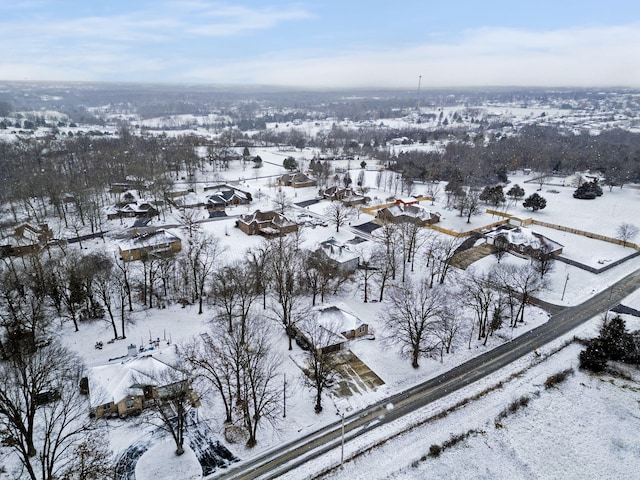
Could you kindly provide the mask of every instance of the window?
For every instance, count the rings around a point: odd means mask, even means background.
[[[131,397],[127,399],[125,403],[126,408],[129,409],[133,408],[135,404],[135,399],[132,397]]]

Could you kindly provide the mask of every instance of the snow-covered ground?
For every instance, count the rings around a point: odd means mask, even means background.
[[[637,430],[637,382],[616,379],[609,383],[576,370],[577,347],[570,346],[539,364],[499,390],[435,423],[431,422],[346,465],[347,470],[333,474],[333,478],[423,478],[427,477],[458,478],[620,478],[625,464],[629,473],[640,467],[640,455],[632,433]],[[225,445],[242,460],[336,420],[337,409],[354,411],[395,392],[432,377],[548,319],[546,312],[529,306],[524,325],[498,332],[485,346],[473,344],[469,350],[463,341],[445,358],[423,359],[419,369],[411,369],[410,362],[380,340],[385,329],[382,303],[362,303],[362,292],[351,286],[329,300],[343,302],[376,331],[378,339],[352,342],[351,349],[386,383],[380,388],[350,397],[325,396],[323,413],[313,413],[313,394],[302,385],[301,372],[291,357],[302,353],[297,346],[289,353],[284,333],[278,334],[275,345],[283,360],[281,373],[287,380],[287,415],[276,428],[265,428],[258,434],[258,445],[250,450],[240,444]],[[158,337],[177,344],[206,331],[213,312],[209,305],[202,316],[194,306],[135,310],[128,327],[126,339],[107,344],[113,333],[105,322],[82,323],[77,333],[67,324],[60,326],[61,339],[80,354],[89,365],[99,365],[126,354],[128,343],[140,345]],[[573,188],[552,186],[561,193],[541,192],[548,200],[547,209],[533,213],[517,205],[507,212],[613,237],[621,222],[636,223],[640,212],[640,190],[627,187],[606,192],[596,200],[583,201],[572,199]],[[639,257],[598,275],[558,262],[548,278],[548,288],[537,296],[554,303],[574,306],[640,266]],[[252,155],[260,154],[266,164],[260,169],[243,168],[236,164],[222,176],[253,193],[253,204],[231,208],[229,216],[272,207],[276,189],[272,176],[284,173],[281,161],[289,155],[308,160],[314,151],[281,152],[276,149],[252,149]],[[533,228],[564,245],[566,257],[597,267],[626,256],[632,249],[551,229]],[[157,443],[141,457],[136,472],[136,478],[179,478],[198,478],[192,453],[173,459],[166,441]],[[234,226],[234,217],[200,224],[202,229],[217,235],[226,247],[225,260],[241,259],[246,249],[263,241],[257,237],[248,237]],[[533,359],[524,359],[509,369],[449,397],[390,428],[373,435],[388,435],[446,408],[455,402],[485,388],[514,371],[528,367]],[[444,184],[435,202],[423,201],[425,207],[442,213],[441,227],[456,231],[476,230],[499,219],[487,213],[472,217],[470,223],[445,207]],[[111,448],[118,454],[147,431],[126,419],[109,420]],[[480,429],[484,432],[443,453],[439,458],[412,463],[428,453],[429,446],[471,429]],[[355,235],[350,228],[316,227],[303,230],[304,244],[310,245],[334,236],[346,241]],[[214,397],[204,399],[198,417],[222,437],[222,419],[220,402]],[[505,419],[500,430],[494,427],[495,416],[523,393],[532,396],[529,407]],[[572,365],[577,372],[564,384],[546,392],[542,386],[546,377]],[[308,464],[308,468],[292,473],[290,478],[310,478],[340,456]],[[366,171],[366,185],[372,188],[368,195],[381,203],[395,192],[374,189],[377,172]],[[295,189],[282,187],[293,203],[316,198],[317,188]],[[513,174],[510,182],[522,185],[528,195],[537,190],[538,184],[523,183],[532,176]],[[115,249],[113,244],[95,240],[83,244],[86,249]],[[487,256],[470,268],[486,269],[497,260]],[[362,212],[350,222],[355,226],[374,218]],[[599,319],[594,319],[584,330],[586,336],[596,333]],[[327,204],[323,202],[308,207],[311,213],[323,214]],[[367,438],[348,446],[348,453],[366,447]],[[196,185],[199,192],[206,182],[214,182],[220,174],[211,174]],[[625,304],[640,309],[640,294],[632,296]],[[357,178],[359,162],[353,161],[351,176]],[[120,229],[120,221],[109,221],[107,229]],[[589,461],[606,457],[602,463],[589,468]],[[501,261],[525,262],[517,257],[509,256]],[[416,185],[416,193],[426,193],[426,186]],[[103,350],[93,348],[97,341],[103,341]],[[170,217],[154,224],[177,221]],[[178,228],[171,230],[185,237],[185,232]],[[620,387],[628,381],[630,388]]]

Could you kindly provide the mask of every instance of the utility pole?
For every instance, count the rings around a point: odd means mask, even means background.
[[[345,439],[344,434],[344,412],[340,412],[341,418],[341,469],[345,468],[344,467],[344,443]]]
[[[568,272],[566,278],[565,282],[561,299],[561,301],[563,301],[567,285],[569,278],[569,274]]]
[[[283,390],[283,418],[286,418],[286,373],[284,373]]]

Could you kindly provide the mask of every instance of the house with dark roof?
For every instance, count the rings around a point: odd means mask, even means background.
[[[290,186],[294,188],[299,188],[316,186],[318,182],[305,174],[301,172],[296,172],[294,173],[288,173],[281,176],[278,180],[278,184],[282,186]]]
[[[253,235],[258,234],[266,236],[275,236],[290,233],[298,230],[298,225],[280,213],[273,211],[262,212],[257,209],[255,212],[240,216],[236,221],[236,226],[248,235]]]
[[[113,207],[109,207],[106,211],[108,220],[122,218],[151,218],[159,215],[159,211],[151,202],[140,200],[135,202],[120,204]]]
[[[233,188],[226,188],[214,191],[206,196],[206,208],[210,211],[218,211],[223,210],[227,207],[233,205],[242,205],[249,204],[251,200],[250,194]]]

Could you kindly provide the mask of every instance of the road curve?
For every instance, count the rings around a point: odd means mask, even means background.
[[[623,278],[610,287],[577,306],[564,309],[550,318],[548,322],[515,338],[432,379],[401,392],[344,418],[345,441],[412,412],[417,409],[477,381],[567,333],[600,313],[610,309],[640,287],[640,269]],[[240,463],[227,470],[216,472],[205,479],[273,479],[329,451],[341,447],[341,422],[338,421],[298,439],[276,447],[256,457]]]

